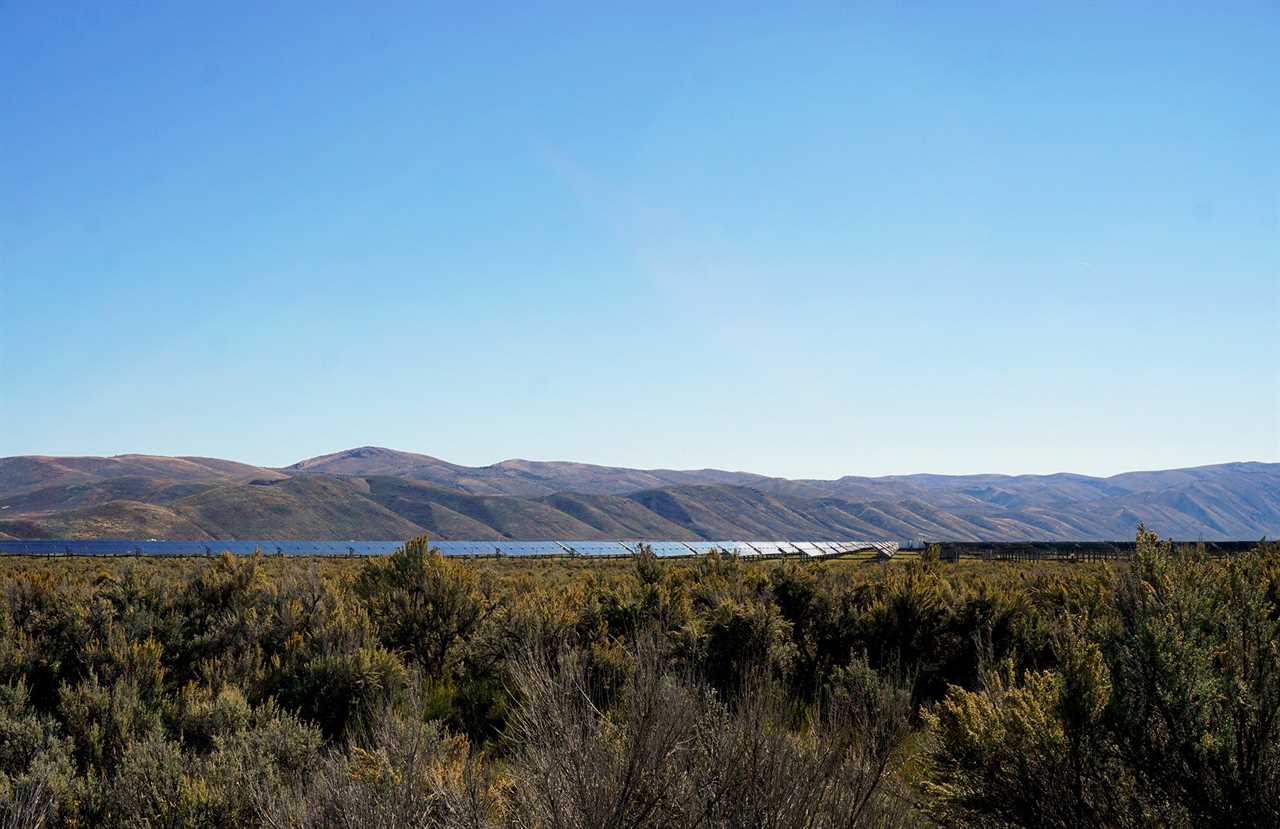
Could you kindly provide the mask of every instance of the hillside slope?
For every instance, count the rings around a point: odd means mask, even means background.
[[[0,494],[7,495],[63,484],[84,483],[131,477],[178,482],[245,481],[256,478],[285,478],[285,474],[271,469],[213,458],[121,455],[110,457],[77,457],[21,456],[0,458]]]
[[[20,537],[395,539],[427,532],[438,538],[500,539],[577,538],[761,539],[780,538],[859,538],[992,540],[1129,538],[1139,521],[1175,538],[1216,540],[1280,536],[1280,464],[1242,463],[1095,478],[1066,474],[1038,476],[904,476],[793,481],[735,472],[642,470],[547,462],[508,461],[488,467],[461,467],[423,455],[367,447],[312,459],[278,471],[212,459],[123,456],[112,458],[0,458],[0,533]]]
[[[752,485],[769,480],[766,476],[716,470],[643,470],[569,462],[549,462],[512,459],[481,467],[458,466],[429,456],[376,447],[361,447],[301,461],[279,471],[289,474],[303,473],[357,476],[390,476],[426,482],[478,495],[516,495],[530,497],[566,492],[589,494],[625,494],[664,486],[719,483]]]

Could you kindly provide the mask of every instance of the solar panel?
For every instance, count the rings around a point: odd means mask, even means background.
[[[671,557],[683,557],[693,555],[691,549],[681,542],[665,541],[648,541],[644,543],[658,556],[666,558]]]
[[[621,543],[616,541],[565,541],[564,544],[580,555],[595,556],[607,556],[630,555],[631,551]]]
[[[559,544],[553,541],[500,541],[495,544],[501,554],[509,556],[545,556],[564,555],[565,551]]]
[[[742,555],[755,555],[754,551],[746,547],[742,542],[730,541],[697,541],[695,542],[687,542],[686,545],[699,555],[705,555],[714,550],[727,554]]]
[[[434,541],[431,546],[437,549],[443,556],[491,556],[496,554],[496,543],[491,541]]]
[[[651,541],[485,541],[441,540],[431,545],[445,556],[553,556],[574,553],[584,556],[624,556],[633,554],[640,543],[648,544],[656,554],[665,558],[707,554],[714,550],[746,557],[803,555],[816,558],[848,553],[873,551],[889,558],[899,551],[899,543],[895,541],[700,541],[686,542],[655,540]],[[319,541],[311,540],[190,542],[174,541],[82,540],[0,541],[0,553],[35,554],[66,553],[120,555],[145,554],[214,554],[224,549],[247,554],[257,547],[265,554],[308,555],[387,554],[404,545],[396,541]]]

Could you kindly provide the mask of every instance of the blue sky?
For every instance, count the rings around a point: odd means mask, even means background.
[[[642,4],[644,13],[558,5],[306,4],[4,4],[0,25],[0,454],[203,454],[274,465],[363,443],[397,447],[477,465],[517,456],[651,467],[719,467],[803,477],[921,472],[1110,472],[1280,457],[1280,4],[1209,4],[777,4]]]

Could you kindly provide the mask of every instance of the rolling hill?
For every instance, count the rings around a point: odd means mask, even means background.
[[[459,466],[428,456],[375,447],[362,447],[302,461],[282,470],[286,474],[377,475],[423,481],[473,494],[535,496],[567,492],[587,494],[626,494],[645,489],[693,484],[722,484],[751,485],[770,480],[766,476],[715,470],[680,471],[668,470],[642,470],[568,462],[547,462],[513,459],[482,467]]]
[[[84,483],[127,477],[137,477],[176,482],[235,480],[249,480],[253,478],[287,478],[282,472],[235,462],[208,458],[135,455],[121,455],[110,457],[77,457],[21,456],[0,458],[0,495],[39,489],[58,484]]]
[[[1075,474],[849,477],[832,480],[791,480],[723,470],[642,470],[575,463],[510,460],[484,467],[465,467],[420,454],[364,446],[275,469],[207,458],[128,455],[106,458],[13,457],[0,459],[0,536],[228,539],[233,538],[388,539],[428,532],[437,538],[658,538],[681,539],[857,538],[990,540],[1130,538],[1139,521],[1175,538],[1216,540],[1280,536],[1280,464],[1236,463],[1097,478]]]

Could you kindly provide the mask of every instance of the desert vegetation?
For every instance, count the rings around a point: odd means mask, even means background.
[[[421,538],[388,558],[312,560],[257,556],[202,559],[0,559],[0,827],[525,827],[542,829],[618,827],[1160,827],[1280,826],[1280,548],[1266,543],[1246,555],[1214,559],[1141,530],[1133,562],[943,562],[928,554],[908,562],[747,562],[720,556],[684,561],[458,561],[438,557]]]

